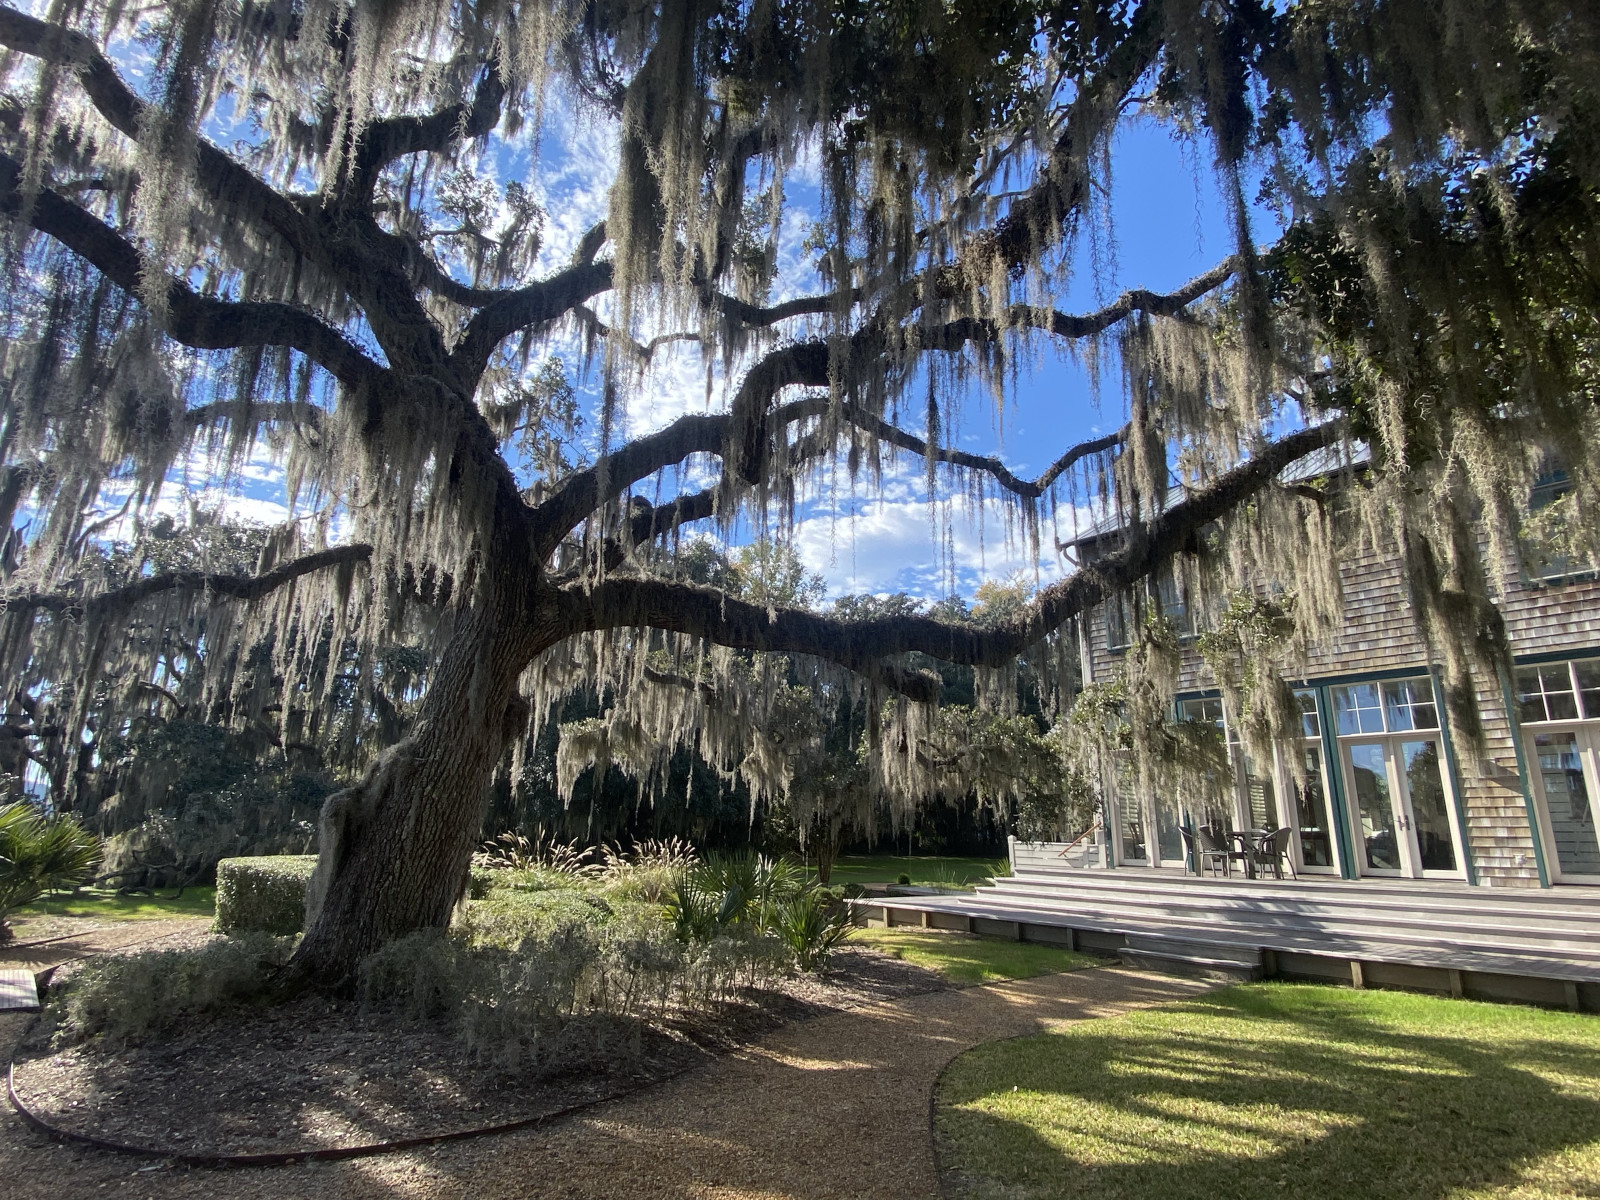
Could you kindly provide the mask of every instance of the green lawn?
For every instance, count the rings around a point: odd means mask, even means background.
[[[958,1194],[971,1200],[1142,1197],[1170,1200],[1254,1200],[1266,1196],[1385,1200],[1507,1200],[1600,1195],[1600,1019],[1590,1016],[1411,995],[1286,984],[1261,984],[1229,989],[1192,1002],[1081,1024],[1061,1032],[983,1045],[954,1060],[939,1084],[935,1122],[942,1166]]]
[[[11,917],[13,924],[38,923],[47,918],[56,925],[64,918],[103,920],[133,920],[204,916],[211,917],[214,913],[214,887],[190,887],[183,890],[181,896],[171,891],[154,895],[119,895],[112,889],[83,889],[74,894],[51,897],[15,910]]]
[[[1026,978],[1098,965],[1104,961],[1088,955],[1043,945],[981,938],[962,933],[898,928],[863,928],[856,931],[850,942],[878,950],[914,964],[939,970],[955,983],[974,984]]]
[[[831,883],[835,885],[853,883],[862,885],[896,883],[902,874],[909,875],[912,885],[927,886],[969,887],[992,877],[997,871],[1006,872],[1009,868],[1006,860],[955,856],[908,856],[874,855],[870,856],[845,856],[836,861],[831,874]]]

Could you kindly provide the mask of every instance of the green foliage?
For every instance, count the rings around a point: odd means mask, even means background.
[[[264,856],[221,860],[217,868],[216,911],[214,927],[218,932],[230,934],[252,932],[288,935],[299,932],[303,928],[306,891],[317,862],[316,856]]]
[[[71,888],[89,882],[101,861],[100,841],[68,814],[46,815],[30,802],[20,801],[0,807],[0,943],[10,939],[10,926],[5,920],[13,909],[32,902],[51,891]]]
[[[776,938],[786,951],[790,965],[802,971],[823,970],[829,953],[849,934],[848,914],[837,904],[843,889],[825,889],[807,881],[804,869],[782,857],[775,859],[749,851],[743,853],[710,855],[702,862],[680,870],[665,909],[675,935],[685,945],[706,945],[721,937],[745,935]]]
[[[910,885],[912,881],[908,873],[903,872],[897,876],[895,883],[899,885],[906,886]]]
[[[483,900],[468,903],[455,923],[454,930],[472,946],[512,949],[529,939],[573,929],[597,929],[609,923],[617,910],[601,897],[577,888],[549,889],[493,888]]]
[[[1088,775],[1078,765],[1068,763],[1062,769],[1060,791],[1053,794],[1043,789],[1030,790],[1019,796],[1015,805],[1015,834],[1019,840],[1027,842],[1046,842],[1074,836],[1089,828],[1099,797]]]
[[[801,971],[812,972],[824,970],[830,954],[851,936],[853,929],[848,908],[820,889],[809,889],[776,904],[769,921],[770,928],[787,950],[795,966]]]
[[[57,1042],[70,1045],[98,1035],[126,1044],[169,1030],[231,1005],[260,1000],[268,996],[272,974],[286,960],[293,946],[290,939],[254,932],[235,938],[217,938],[195,949],[150,950],[92,958],[49,999],[49,1017],[55,1022]]]
[[[776,860],[752,851],[716,854],[679,870],[666,908],[679,938],[688,942],[704,942],[730,926],[747,925],[759,931],[766,931],[776,906],[799,895],[807,887],[804,870],[782,856]]]
[[[473,1053],[502,1067],[552,1069],[600,1050],[625,1055],[633,1042],[632,1023],[734,997],[741,988],[759,985],[781,966],[770,939],[739,929],[690,944],[677,938],[656,905],[608,903],[596,893],[601,885],[589,880],[567,889],[493,888],[485,901],[470,903],[450,935],[424,931],[392,943],[362,963],[359,987],[364,1003],[399,1008],[420,1018],[449,1020]]]
[[[737,592],[752,603],[772,607],[815,608],[825,593],[826,587],[820,575],[807,572],[803,562],[792,546],[764,538],[741,548],[735,557]]]
[[[143,820],[130,828],[125,825],[107,841],[106,871],[121,881],[152,886],[171,886],[208,879],[220,857],[245,853],[269,854],[308,849],[314,837],[314,823],[321,805],[338,784],[330,771],[295,767],[280,752],[264,753],[259,735],[209,722],[179,717],[168,721],[140,722],[128,736],[107,736],[101,745],[105,776],[116,784],[124,808],[143,813]],[[103,813],[100,819],[117,830],[120,810]],[[127,804],[135,797],[142,810]]]

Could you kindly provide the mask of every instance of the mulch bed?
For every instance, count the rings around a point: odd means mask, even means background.
[[[42,1025],[17,1052],[15,1083],[20,1100],[57,1128],[131,1145],[193,1155],[295,1153],[450,1132],[529,1118],[636,1090],[758,1039],[779,1025],[861,1005],[939,989],[947,985],[939,974],[863,948],[838,951],[826,977],[798,977],[732,1002],[655,1025],[610,1026],[573,1041],[584,1048],[537,1067],[512,1071],[474,1058],[447,1025],[308,995],[280,1006],[231,1011],[149,1044],[127,1047],[90,1043],[52,1054]]]

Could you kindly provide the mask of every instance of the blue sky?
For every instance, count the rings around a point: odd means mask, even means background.
[[[1087,244],[1080,249],[1069,292],[1057,306],[1072,312],[1091,311],[1129,287],[1169,291],[1212,266],[1233,250],[1232,226],[1204,148],[1182,147],[1165,128],[1147,120],[1128,120],[1116,140],[1110,202],[1114,242],[1097,276]],[[963,401],[962,449],[1000,455],[1019,475],[1034,476],[1074,443],[1120,427],[1127,415],[1117,365],[1110,355],[1102,362],[1097,390],[1086,367],[1065,352],[1046,352],[1024,373],[999,420],[988,391],[974,389]],[[797,543],[809,566],[824,575],[830,593],[903,591],[933,600],[949,591],[947,564],[940,562],[940,537],[919,475],[891,484],[885,499],[850,505],[851,519],[832,520],[820,515],[802,524]],[[1020,573],[1030,582],[1048,583],[1066,570],[1046,529],[1038,559],[1016,538],[1009,540],[996,502],[974,523],[956,505],[945,546],[953,551],[956,592],[969,598],[979,582]],[[1275,230],[1270,213],[1252,213],[1258,242]],[[1071,534],[1073,514],[1065,508],[1057,512],[1062,534]]]
[[[1047,526],[1038,556],[1019,537],[1009,536],[1002,506],[995,501],[972,513],[959,501],[940,510],[930,506],[921,467],[907,460],[887,474],[881,495],[864,482],[853,495],[841,472],[836,489],[803,502],[794,539],[809,568],[823,576],[830,597],[849,592],[906,592],[932,600],[953,590],[968,597],[982,580],[1015,575],[1047,583],[1065,570]],[[1224,258],[1233,245],[1230,224],[1203,143],[1185,148],[1153,121],[1127,119],[1114,145],[1110,208],[1114,237],[1111,247],[1081,247],[1069,292],[1057,304],[1068,311],[1090,311],[1129,286],[1168,291]],[[1073,443],[1120,426],[1125,414],[1117,365],[1107,355],[1097,398],[1085,366],[1047,348],[1025,369],[1002,413],[987,392],[974,389],[960,401],[959,446],[975,452],[999,454],[1019,475],[1034,475]],[[539,269],[553,271],[566,262],[582,233],[605,214],[612,173],[612,131],[551,104],[539,142],[499,148],[477,164],[478,171],[502,182],[520,178],[543,200],[550,216]],[[162,507],[181,508],[187,495],[246,519],[272,523],[287,516],[281,471],[263,450],[244,466],[238,478],[223,488],[200,460],[163,500]],[[706,406],[706,376],[697,349],[685,345],[660,358],[627,406],[624,432],[636,435]],[[795,210],[782,231],[777,299],[820,289],[799,247],[810,222],[806,200],[815,196],[815,165],[801,162],[791,175],[787,194]],[[579,356],[575,338],[558,339],[548,347],[575,368]],[[1271,238],[1271,218],[1257,212],[1257,241]],[[1071,532],[1072,510],[1061,510],[1060,532]],[[717,377],[711,395],[715,406],[726,382]],[[703,485],[692,472],[686,488]]]

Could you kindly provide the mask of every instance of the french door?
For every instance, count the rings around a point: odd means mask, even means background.
[[[1299,785],[1287,769],[1280,769],[1280,776],[1284,781],[1285,793],[1294,798],[1286,816],[1295,833],[1293,841],[1297,851],[1298,870],[1316,873],[1337,874],[1339,870],[1337,842],[1327,803],[1327,787],[1323,770],[1323,755],[1320,743],[1309,742],[1303,746],[1304,783]]]
[[[1464,876],[1462,843],[1437,734],[1418,733],[1404,736],[1341,739],[1358,868],[1362,874],[1379,876],[1460,878]]]
[[[1600,734],[1591,727],[1574,726],[1565,728],[1543,728],[1526,733],[1536,799],[1541,811],[1541,832],[1545,842],[1546,860],[1557,880],[1568,883],[1600,884],[1600,779],[1597,775],[1597,753],[1600,749]]]

